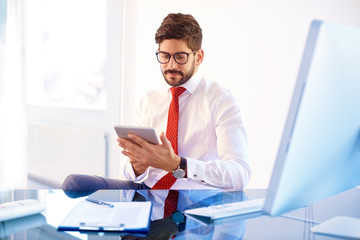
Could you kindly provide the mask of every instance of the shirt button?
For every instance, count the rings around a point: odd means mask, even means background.
[[[193,177],[196,178],[197,178],[197,174],[194,174]]]

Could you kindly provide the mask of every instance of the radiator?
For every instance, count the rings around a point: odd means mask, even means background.
[[[27,145],[27,170],[29,178],[37,181],[52,187],[60,187],[66,176],[73,173],[105,176],[107,172],[107,140],[104,132],[77,128],[71,128],[60,126],[35,123],[28,124]]]

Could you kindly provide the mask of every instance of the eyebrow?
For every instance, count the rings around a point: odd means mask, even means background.
[[[177,53],[181,53],[192,54],[184,51],[177,52],[173,54],[168,53],[170,52],[162,51],[158,50],[159,53],[166,53],[170,55],[179,54]]]

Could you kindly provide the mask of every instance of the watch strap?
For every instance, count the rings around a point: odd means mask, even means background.
[[[179,168],[184,170],[185,171],[186,171],[187,163],[187,159],[183,157],[181,157],[181,159],[180,163]]]

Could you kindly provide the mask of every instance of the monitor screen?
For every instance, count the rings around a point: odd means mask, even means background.
[[[299,73],[277,157],[264,206],[265,213],[275,216],[304,206],[354,187],[360,185],[360,29],[314,20],[311,25]]]

